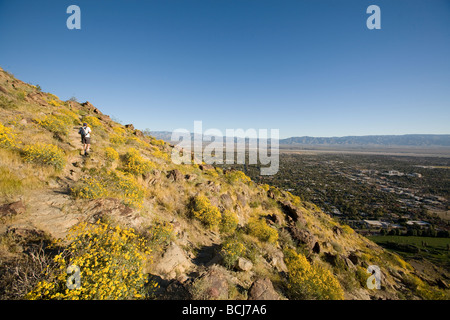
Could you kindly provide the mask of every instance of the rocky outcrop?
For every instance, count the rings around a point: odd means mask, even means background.
[[[250,271],[253,267],[253,263],[249,260],[241,257],[237,260],[235,268],[239,270],[239,271],[243,271],[245,272]]]
[[[181,181],[185,179],[185,177],[179,170],[175,169],[171,171],[167,174],[167,178],[172,180],[176,182]]]
[[[308,250],[315,253],[320,253],[320,245],[318,241],[318,238],[308,230],[304,229],[300,229],[294,225],[291,225],[288,229],[288,230],[291,235],[293,239],[301,244],[305,244]]]
[[[162,278],[171,279],[175,278],[179,274],[184,273],[193,265],[187,256],[186,252],[180,247],[176,243],[172,242],[162,256],[155,267],[157,272]]]
[[[102,115],[102,112],[95,107],[88,101],[85,102],[80,104],[84,107],[84,108],[91,112],[95,113],[96,114]]]
[[[306,225],[306,221],[300,208],[297,207],[291,204],[290,202],[286,201],[280,201],[279,203],[284,213],[293,220],[294,223],[298,222],[302,224],[302,225]]]
[[[249,290],[248,296],[248,300],[280,300],[280,295],[276,292],[270,279],[266,278],[262,279],[259,279],[254,282],[251,286]]]
[[[219,300],[228,299],[228,295],[230,287],[229,282],[227,271],[222,267],[214,265],[206,271],[196,279],[193,287],[201,288],[201,294],[194,298],[200,299]]]
[[[221,195],[220,198],[223,205],[226,209],[232,209],[233,205],[233,200],[230,194],[229,193],[225,193]]]

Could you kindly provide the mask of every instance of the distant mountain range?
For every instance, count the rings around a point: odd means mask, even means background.
[[[382,146],[386,147],[393,146],[426,147],[450,147],[450,134],[407,134],[405,135],[379,135],[357,136],[331,137],[311,137],[307,136],[297,137],[292,137],[278,140],[280,145],[301,146]],[[149,133],[156,138],[161,139],[170,143],[172,133],[168,131],[154,131]]]

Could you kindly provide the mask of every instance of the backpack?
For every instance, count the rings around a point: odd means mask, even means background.
[[[84,128],[85,127],[81,127],[79,131],[79,135],[80,133],[82,137],[84,137],[88,134],[87,133]]]

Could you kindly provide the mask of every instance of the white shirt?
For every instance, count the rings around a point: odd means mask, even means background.
[[[87,138],[91,137],[90,136],[91,129],[88,127],[82,127],[80,130],[81,133],[81,129],[82,131],[83,129],[86,134],[85,137]]]

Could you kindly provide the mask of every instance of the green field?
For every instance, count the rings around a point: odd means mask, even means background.
[[[438,265],[448,268],[450,267],[450,252],[447,247],[450,246],[450,238],[419,237],[409,236],[372,236],[368,238],[385,248],[395,252],[407,259],[417,257],[425,258]]]

